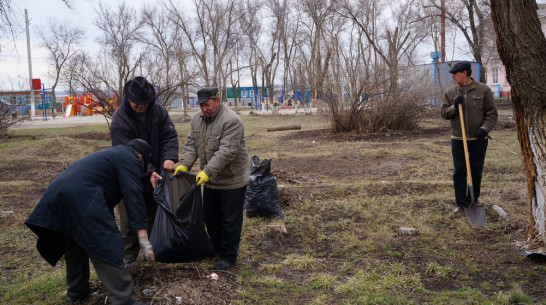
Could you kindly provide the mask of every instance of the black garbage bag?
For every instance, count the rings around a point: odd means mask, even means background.
[[[200,188],[196,187],[194,174],[188,173],[183,173],[173,177],[171,173],[162,173],[163,180],[159,181],[154,191],[154,197],[158,205],[158,209],[150,236],[150,242],[153,247],[156,261],[170,263],[186,262],[204,259],[216,255],[215,250],[212,243],[205,230],[203,210]]]
[[[246,215],[249,217],[262,217],[271,218],[275,217],[284,218],[278,202],[277,185],[276,177],[271,172],[271,159],[264,159],[261,163],[259,157],[253,156],[251,159],[249,183],[245,194],[246,200]]]

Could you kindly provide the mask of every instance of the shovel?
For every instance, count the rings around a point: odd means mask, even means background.
[[[462,105],[460,103],[458,107],[460,119],[462,135],[463,137],[463,143],[467,173],[467,177],[468,189],[470,196],[471,202],[469,206],[463,208],[466,217],[468,222],[473,228],[477,229],[485,227],[487,221],[484,209],[475,205],[476,202],[473,187],[472,177],[470,164],[469,157],[468,146],[465,127],[464,122]]]

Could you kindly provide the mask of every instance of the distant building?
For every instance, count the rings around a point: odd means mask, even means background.
[[[268,88],[265,88],[264,95],[262,98],[262,87],[243,86],[236,88],[236,90],[232,87],[226,87],[226,98],[228,106],[235,106],[235,97],[237,96],[238,101],[237,106],[242,106],[255,107],[258,105],[265,103],[274,103],[269,98],[269,92]],[[236,96],[235,92],[238,94]],[[264,99],[264,101],[261,100]]]
[[[451,69],[452,65],[458,62],[458,60],[446,62],[431,63],[415,66],[416,70],[420,73],[419,77],[422,77],[430,83],[433,91],[433,100],[430,102],[435,106],[442,103],[441,97],[443,96],[443,92],[455,84],[452,75],[449,71]],[[480,77],[482,66],[482,64],[478,62],[471,62],[472,78],[479,82],[481,81]],[[412,77],[414,78],[418,77],[413,72]]]
[[[190,93],[184,97],[184,100],[186,100],[188,104],[187,104],[189,108],[200,108],[197,104],[197,95],[193,93]],[[171,109],[183,109],[182,98],[175,98],[172,102],[170,106]]]
[[[0,100],[2,104],[12,108],[12,111],[16,111],[18,115],[28,115],[31,107],[31,99],[30,90],[24,91],[0,91]],[[52,101],[53,97],[51,92],[45,91],[45,99],[42,91],[34,91],[35,109],[41,111],[44,107],[47,109],[51,109],[52,105]],[[56,105],[59,105],[58,101]]]

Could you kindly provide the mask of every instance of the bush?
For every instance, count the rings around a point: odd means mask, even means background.
[[[0,136],[7,134],[8,129],[13,125],[23,119],[19,116],[18,116],[14,106],[13,105],[9,105],[5,103],[0,103]]]
[[[331,127],[334,132],[356,132],[361,133],[395,131],[411,131],[417,128],[420,120],[424,117],[427,108],[432,105],[433,99],[436,90],[427,70],[421,70],[409,67],[405,69],[396,70],[394,78],[398,81],[392,82],[389,71],[377,71],[372,75],[356,78],[361,81],[354,81],[347,84],[340,84],[338,78],[328,78],[321,91],[327,94],[321,94],[328,107],[327,111],[331,120]]]
[[[369,97],[358,97],[349,102],[345,102],[334,99],[327,100],[329,107],[332,131],[336,132],[357,132],[361,133],[391,131],[411,131],[417,128],[420,120],[425,112],[427,99],[421,94],[417,94],[413,91],[402,91],[395,97],[384,94],[381,94]]]

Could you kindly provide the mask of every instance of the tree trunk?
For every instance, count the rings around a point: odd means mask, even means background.
[[[543,252],[546,241],[545,228],[545,222],[546,174],[546,124],[545,118],[546,96],[546,73],[546,39],[542,31],[537,12],[537,3],[533,0],[491,0],[493,22],[497,36],[497,48],[502,61],[506,68],[508,80],[511,86],[513,107],[515,113],[518,139],[520,143],[527,179],[527,183],[530,217],[528,232],[527,249]]]

